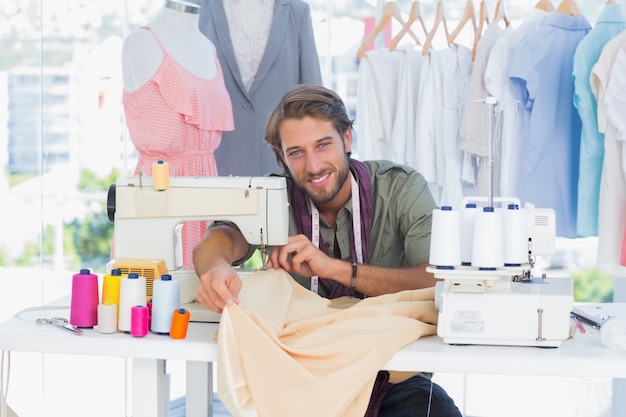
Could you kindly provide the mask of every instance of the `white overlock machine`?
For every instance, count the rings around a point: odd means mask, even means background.
[[[448,206],[434,209],[429,272],[443,281],[437,282],[436,301],[439,310],[437,334],[448,344],[498,345],[556,347],[569,337],[570,315],[573,305],[573,282],[571,278],[533,277],[533,267],[537,256],[548,256],[554,254],[556,246],[555,213],[553,209],[539,209],[529,205],[521,207],[518,199],[494,199],[500,207],[493,207],[494,203],[480,207],[486,200],[478,198],[478,204],[466,198],[458,211]]]

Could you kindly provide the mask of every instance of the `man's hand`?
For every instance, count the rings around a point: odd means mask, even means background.
[[[342,272],[339,265],[341,261],[328,256],[319,249],[313,245],[311,241],[305,236],[301,234],[289,237],[287,245],[273,248],[268,262],[268,266],[274,268],[282,268],[288,272],[292,271],[304,277],[317,276],[337,279],[339,274]]]
[[[197,302],[211,310],[221,313],[227,304],[238,304],[238,295],[242,285],[241,280],[234,269],[227,263],[216,265],[200,276],[200,283],[198,287],[198,295]]]
[[[248,252],[249,246],[238,229],[227,225],[219,225],[209,229],[204,237],[194,249],[193,255],[195,270],[200,279],[197,301],[204,306],[221,314],[226,304],[239,303],[237,298],[242,285],[241,280],[231,265],[233,260],[241,258]]]

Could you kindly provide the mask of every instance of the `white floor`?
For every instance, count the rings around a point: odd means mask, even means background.
[[[130,361],[123,358],[112,358],[12,352],[7,401],[20,417],[123,417],[133,416],[128,393]],[[450,374],[436,373],[433,380],[444,387],[467,417],[550,417],[557,416],[580,417],[611,417],[612,380],[608,378],[571,378]],[[41,278],[41,271],[27,272],[23,270],[0,268],[0,321],[6,320],[21,309],[49,302],[69,294],[71,287],[71,273],[55,274]],[[185,372],[184,362],[168,362],[168,372],[171,376],[172,417],[184,415]],[[230,416],[218,401],[213,412],[215,417]],[[6,382],[7,371],[5,363],[4,377]]]

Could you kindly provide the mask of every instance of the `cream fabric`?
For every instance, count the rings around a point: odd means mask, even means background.
[[[408,291],[360,300],[351,306],[347,299],[330,300],[323,298],[299,285],[283,270],[259,271],[245,279],[239,298],[241,304],[228,306],[222,314],[218,334],[218,396],[234,417],[326,416],[362,417],[366,411],[376,374],[397,350],[425,335],[435,334],[437,315],[434,303],[434,288]]]

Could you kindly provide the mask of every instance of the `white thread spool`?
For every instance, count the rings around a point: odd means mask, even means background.
[[[461,264],[460,214],[458,211],[453,210],[451,206],[443,206],[439,209],[434,209],[432,213],[432,221],[429,263],[435,266],[439,269],[453,269]]]
[[[120,301],[119,308],[118,329],[129,333],[131,329],[131,319],[132,307],[140,305],[142,306],[146,306],[147,302],[146,278],[140,276],[136,273],[129,273],[127,277],[122,277],[120,284]]]
[[[600,333],[601,339],[604,345],[611,348],[618,347],[626,351],[626,320],[614,317],[604,322],[600,328]]]
[[[472,257],[472,266],[484,270],[492,270],[503,267],[503,219],[502,212],[491,207],[485,207],[477,213],[475,218]]]
[[[152,313],[151,325],[150,330],[157,333],[169,334],[171,328],[172,318],[174,313],[180,306],[180,281],[172,279],[171,275],[165,273],[160,279],[153,282]]]
[[[526,211],[522,209],[516,204],[509,204],[503,213],[504,257],[503,261],[505,267],[516,267],[528,262],[528,244]]]
[[[472,262],[472,254],[475,216],[479,209],[475,203],[467,203],[461,210],[461,222],[460,226],[461,232],[461,264],[465,266],[471,266]]]
[[[117,304],[99,304],[97,308],[98,319],[98,323],[96,327],[97,332],[105,334],[109,334],[117,332]]]

